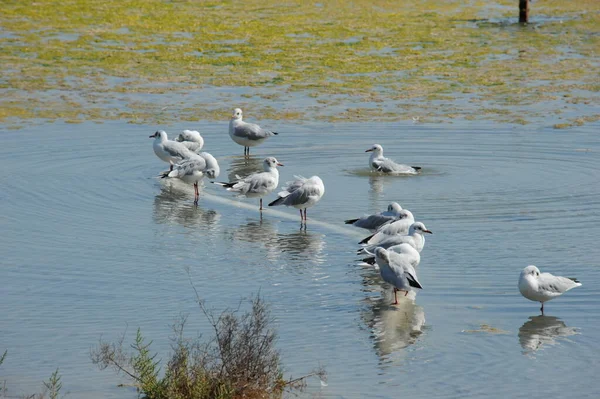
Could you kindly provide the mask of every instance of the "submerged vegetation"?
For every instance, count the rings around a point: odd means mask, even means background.
[[[277,398],[282,396],[285,390],[303,388],[307,377],[315,375],[324,380],[326,372],[318,370],[304,377],[285,380],[281,369],[279,352],[275,347],[277,336],[272,326],[273,322],[267,304],[257,295],[250,303],[250,309],[243,313],[228,310],[216,315],[199,300],[200,307],[210,324],[215,335],[207,341],[201,341],[200,337],[195,339],[185,338],[183,333],[185,318],[175,325],[172,346],[172,353],[168,362],[162,366],[150,349],[151,342],[147,342],[138,328],[135,341],[130,347],[134,350],[130,354],[123,345],[123,339],[116,343],[100,342],[99,346],[92,352],[92,361],[102,369],[110,368],[128,376],[133,382],[141,396],[148,399],[193,399]]]
[[[517,0],[434,1],[427,0],[419,2],[375,0],[305,2],[301,1],[192,1],[134,0],[94,2],[87,0],[39,0],[34,3],[11,0],[2,2],[0,17],[0,58],[2,62],[0,122],[12,124],[36,118],[71,121],[119,119],[141,124],[204,119],[223,120],[234,104],[260,113],[261,118],[297,119],[303,116],[323,120],[399,120],[415,115],[430,121],[455,118],[483,118],[520,123],[556,117],[558,128],[598,120],[599,89],[600,3],[596,0],[546,0],[532,5],[530,24],[519,26]]]

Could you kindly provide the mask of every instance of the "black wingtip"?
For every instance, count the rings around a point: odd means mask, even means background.
[[[163,179],[167,177],[169,176],[167,175],[171,172],[165,172],[161,175],[161,179],[162,177]]]
[[[211,183],[216,184],[222,185],[225,188],[230,188],[234,186],[237,182],[219,182],[211,181]]]
[[[362,258],[362,262],[372,265],[374,265],[376,262],[375,257],[368,257],[363,259]]]
[[[416,288],[423,289],[423,288],[414,277],[410,273],[406,273],[407,275],[407,279],[409,283],[410,286]]]
[[[274,206],[279,204],[283,201],[285,197],[280,197],[268,204],[268,206]]]
[[[275,135],[279,135],[279,133],[277,132],[271,132]]]
[[[359,220],[360,219],[352,219],[348,220],[345,220],[345,224],[352,224]]]
[[[580,283],[580,281],[576,278],[570,277],[566,277],[576,283]]]
[[[373,234],[360,241],[359,244],[367,244],[368,242],[375,234]]]
[[[422,169],[422,167],[416,166],[411,166],[412,168],[418,171]]]

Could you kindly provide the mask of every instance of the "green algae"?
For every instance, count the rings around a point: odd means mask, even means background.
[[[261,118],[378,121],[405,119],[416,114],[432,122],[456,118],[486,119],[523,124],[542,119],[566,106],[576,106],[580,114],[556,125],[570,126],[599,119],[593,110],[600,101],[598,94],[600,1],[592,0],[573,2],[549,0],[532,5],[532,23],[524,27],[516,24],[516,1],[427,1],[418,2],[379,0],[300,2],[245,1],[235,2],[139,0],[94,2],[87,0],[45,0],[30,2],[3,0],[0,15],[0,58],[2,62],[0,122],[39,119],[70,121],[124,119],[135,124],[204,119],[226,120],[232,106],[248,107]],[[545,104],[545,109],[531,109],[530,105]],[[185,103],[177,95],[187,96]]]

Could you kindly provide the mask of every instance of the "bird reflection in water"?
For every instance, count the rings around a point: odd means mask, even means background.
[[[376,173],[370,173],[369,178],[369,182],[370,188],[369,193],[369,197],[373,206],[379,205],[379,201],[383,199],[384,187],[384,182],[385,178],[383,175]]]
[[[323,234],[314,233],[308,232],[303,229],[293,233],[281,234],[278,232],[277,225],[267,219],[260,218],[249,220],[245,223],[230,231],[230,236],[233,240],[237,240],[259,244],[267,250],[267,258],[271,261],[276,261],[280,259],[283,254],[287,254],[289,259],[308,261],[315,263],[320,263],[324,262],[324,258],[323,254],[325,246]]]
[[[204,226],[208,230],[214,230],[218,225],[221,215],[213,210],[205,210],[189,202],[190,193],[193,192],[188,185],[176,181],[172,181],[164,184],[161,188],[161,192],[155,196],[153,217],[156,223],[165,224],[178,224],[187,227],[193,227]]]
[[[423,308],[415,303],[414,300],[405,297],[399,298],[398,305],[389,305],[393,299],[391,295],[383,295],[379,298],[368,298],[368,310],[363,313],[363,319],[371,331],[375,349],[382,362],[389,362],[395,360],[396,355],[403,355],[401,350],[415,343],[422,333],[425,323],[425,316]]]
[[[577,328],[567,326],[563,321],[556,317],[540,315],[528,317],[530,319],[520,327],[518,335],[520,344],[523,349],[523,354],[532,354],[543,347],[557,344],[559,339],[578,334]]]
[[[249,156],[245,157],[237,157],[233,158],[229,166],[228,171],[228,177],[229,181],[234,181],[239,179],[238,176],[242,178],[252,173],[259,172],[263,170],[263,164],[264,158]]]

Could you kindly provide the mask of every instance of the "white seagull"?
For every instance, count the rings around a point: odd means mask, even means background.
[[[174,141],[168,140],[167,134],[163,129],[148,137],[155,139],[153,143],[153,149],[156,155],[162,160],[170,164],[170,170],[173,170],[173,164],[192,157],[196,154],[189,150],[184,144]]]
[[[383,156],[383,150],[382,146],[378,144],[374,144],[372,148],[366,150],[365,152],[372,152],[372,153],[369,159],[369,165],[371,169],[381,172],[391,174],[417,174],[421,169],[421,167],[415,166],[410,166],[396,163],[392,160]]]
[[[263,210],[262,203],[262,197],[271,193],[279,185],[279,171],[277,170],[277,166],[285,166],[278,162],[276,158],[272,157],[268,157],[263,162],[264,172],[259,172],[251,174],[243,179],[236,175],[239,180],[227,183],[223,182],[212,182],[215,184],[222,186],[228,190],[250,198],[260,197],[260,206],[259,210]]]
[[[373,252],[376,247],[381,247],[386,249],[390,247],[404,243],[407,243],[415,248],[419,252],[421,252],[425,243],[424,233],[433,234],[430,230],[428,230],[422,222],[416,222],[410,227],[408,235],[398,235],[390,236],[377,244],[364,247],[358,250],[357,254],[361,254]]]
[[[555,276],[549,273],[540,273],[540,271],[535,265],[529,265],[523,269],[520,275],[518,284],[521,294],[526,298],[532,301],[536,301],[541,303],[541,312],[544,313],[544,303],[559,296],[573,288],[583,285],[574,278]]]
[[[195,197],[194,198],[194,204],[198,204],[199,194],[198,183],[205,175],[213,179],[219,176],[220,172],[220,168],[216,159],[210,154],[206,152],[201,153],[174,165],[172,170],[163,174],[161,178],[177,178],[188,184],[193,184]]]
[[[286,185],[281,192],[278,193],[279,198],[268,204],[268,206],[274,206],[281,205],[292,206],[300,210],[301,221],[307,221],[306,209],[316,204],[321,199],[324,194],[325,190],[323,182],[318,176],[313,176],[308,179],[301,176],[294,176],[296,180],[286,183]],[[304,209],[304,215],[302,212]]]
[[[414,247],[407,243],[403,243],[401,244],[395,245],[388,248],[387,249],[389,255],[392,260],[397,259],[402,259],[409,262],[414,268],[418,267],[421,259],[420,254]],[[369,252],[370,256],[361,260],[364,262],[371,265],[376,265],[375,255]]]
[[[204,144],[204,140],[198,131],[190,130],[183,130],[178,136],[175,140],[185,145],[190,151],[197,152],[203,148]]]
[[[240,145],[244,146],[244,155],[249,155],[250,147],[260,144],[268,138],[279,133],[267,130],[261,128],[258,124],[247,123],[242,120],[242,110],[237,107],[234,111],[229,124],[229,134],[233,141]]]
[[[398,214],[397,220],[391,222],[382,226],[373,234],[362,240],[359,244],[364,244],[371,245],[376,244],[391,236],[398,235],[404,235],[408,234],[411,225],[415,222],[413,215],[409,210],[403,209]]]
[[[403,244],[394,245],[388,248],[386,248],[391,259],[393,259],[397,257],[401,257],[402,259],[408,261],[415,269],[421,262],[421,254],[411,245],[407,243],[401,243]],[[375,265],[375,254],[370,252],[366,252],[371,256],[365,257],[362,261],[371,265]]]
[[[412,288],[416,288],[423,289],[422,285],[418,281],[415,269],[409,262],[403,259],[398,259],[398,257],[391,258],[389,252],[385,249],[378,246],[375,250],[375,257],[382,279],[390,284],[394,287],[394,294],[395,302],[392,304],[398,304],[397,295],[397,291],[405,291],[405,297]]]
[[[385,224],[393,221],[398,218],[398,214],[403,208],[396,202],[392,202],[387,206],[387,211],[369,215],[354,219],[345,220],[345,224],[351,224],[356,227],[372,230],[375,230],[381,226]]]

